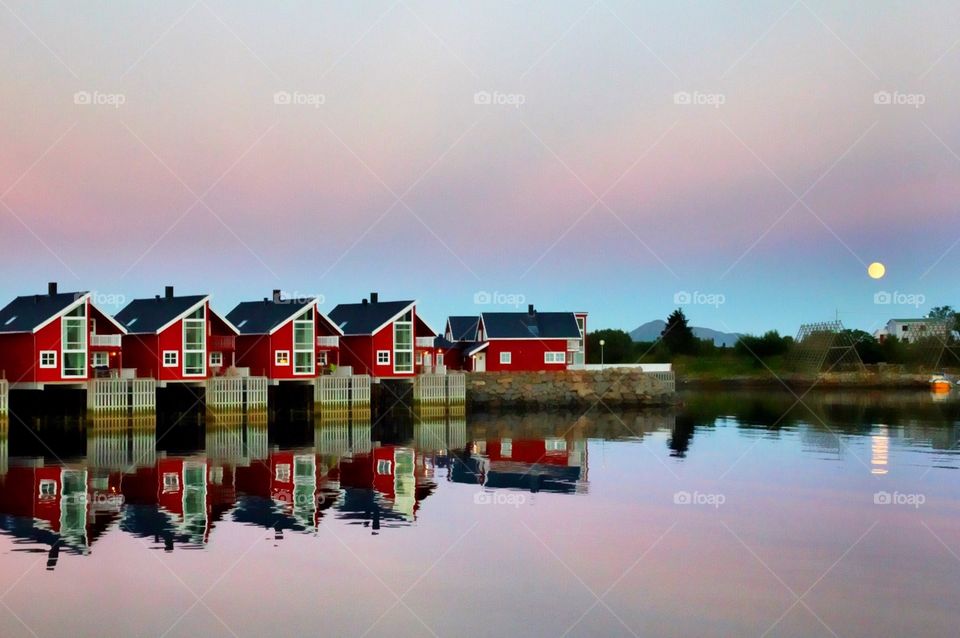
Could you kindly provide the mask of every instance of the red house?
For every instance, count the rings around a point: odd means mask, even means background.
[[[234,355],[238,330],[228,321],[211,310],[208,295],[175,296],[173,286],[167,286],[163,297],[134,300],[116,315],[116,319],[127,331],[122,344],[126,365],[136,368],[137,376],[155,378],[161,386],[169,382],[201,381],[212,376],[217,376],[234,364]]]
[[[45,384],[63,384],[83,382],[96,375],[116,373],[122,367],[121,338],[126,329],[91,303],[89,292],[58,293],[57,283],[49,283],[47,295],[19,296],[0,311],[0,376],[5,376],[14,388],[42,389]]]
[[[531,304],[526,312],[503,312],[483,313],[477,317],[454,316],[448,319],[445,336],[445,360],[449,368],[477,371],[560,371],[576,365],[583,365],[586,360],[586,330],[587,312],[538,312]]]
[[[377,293],[371,293],[369,300],[365,299],[360,303],[339,305],[330,312],[329,318],[342,332],[340,352],[340,364],[352,367],[355,374],[368,374],[376,378],[394,378],[413,377],[417,372],[416,361],[418,357],[425,368],[428,356],[432,369],[435,332],[416,314],[416,301],[379,301]]]
[[[228,322],[236,327],[240,334],[237,338],[236,365],[248,368],[253,376],[264,376],[274,381],[305,379],[314,377],[327,367],[339,363],[340,338],[343,333],[326,315],[319,311],[316,298],[296,299],[282,299],[280,290],[274,290],[272,297],[257,301],[241,303],[226,316]]]

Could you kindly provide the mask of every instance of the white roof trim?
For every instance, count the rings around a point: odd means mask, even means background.
[[[98,313],[107,318],[108,321],[115,327],[120,330],[122,335],[128,334],[127,329],[112,316],[105,312],[91,301],[90,306],[96,309]]]
[[[333,327],[336,332],[341,336],[344,336],[344,332],[327,314],[322,311],[321,312],[317,306],[316,311],[329,325]]]
[[[164,331],[180,320],[186,315],[190,314],[208,302],[210,297],[206,294],[201,300],[178,315],[172,319],[166,324],[162,326],[154,332],[146,333],[132,333],[135,334],[158,334]]]
[[[316,309],[317,298],[313,297],[314,298],[309,298],[297,300],[298,301],[305,302],[282,321],[268,331],[267,335],[273,335],[278,330],[292,320],[299,314],[312,305],[316,313],[317,307]]]
[[[439,336],[440,333],[433,329],[431,325],[424,319],[423,319],[421,315],[417,314],[416,317],[422,321],[424,325],[426,325],[427,328],[434,333],[434,336]]]
[[[234,332],[235,336],[238,336],[240,333],[239,329],[226,318],[226,316],[219,313],[210,308],[209,311],[211,314],[216,315],[217,318],[221,320]]]
[[[407,306],[393,316],[373,331],[368,334],[375,335],[387,326],[391,324],[408,311],[416,306],[416,299]]]
[[[79,296],[75,301],[64,308],[64,309],[53,315],[43,322],[33,328],[32,333],[34,334],[65,314],[71,311],[91,298],[91,293],[87,292]]]

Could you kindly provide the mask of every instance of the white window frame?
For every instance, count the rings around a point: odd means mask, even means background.
[[[328,363],[328,351],[320,351],[317,356],[317,361],[318,365],[322,366],[326,366]]]
[[[87,367],[88,357],[88,337],[89,327],[86,302],[78,306],[61,317],[61,326],[62,340],[60,361],[61,365],[61,375],[65,378],[86,378],[88,373]],[[79,327],[80,341],[71,348],[67,337],[70,326]],[[67,354],[77,356],[83,363],[80,367],[67,371]]]
[[[413,310],[411,309],[394,322],[393,327],[393,371],[400,374],[413,373],[415,370],[415,359],[414,355],[416,338],[415,334]],[[402,329],[409,330],[410,339],[409,348],[402,348],[398,347],[398,332]],[[399,354],[409,354],[409,358],[410,364],[408,369],[405,365],[399,368],[397,364]]]
[[[444,354],[442,353],[437,353],[436,358],[436,366],[443,366],[444,364]]]
[[[502,365],[512,365],[512,351],[501,351],[499,354],[499,363]]]
[[[288,483],[292,481],[292,467],[290,463],[281,463],[275,465],[275,470],[274,475],[275,481],[280,482]]]
[[[290,367],[290,350],[275,350],[275,366],[280,367]],[[284,361],[280,360],[284,358]]]
[[[39,367],[43,369],[56,369],[58,366],[58,354],[56,350],[45,350],[40,352]],[[44,363],[44,357],[52,356],[52,362]]]
[[[182,373],[184,377],[201,377],[206,376],[207,370],[207,321],[206,304],[204,304],[190,315],[182,320],[182,347],[184,352]],[[190,350],[187,349],[187,332],[190,327],[201,327],[202,342],[199,349],[195,348]],[[200,372],[187,372],[187,354],[200,354],[200,360],[202,363],[202,368]],[[198,311],[201,317],[193,317]]]
[[[392,359],[390,350],[378,350],[376,355],[377,359],[376,361],[377,365],[390,365]]]
[[[57,482],[52,479],[41,479],[38,486],[38,497],[42,500],[47,500],[54,499],[57,495],[58,489]],[[44,491],[46,487],[53,488],[48,492]]]
[[[566,352],[545,351],[544,354],[544,364],[566,364]]]
[[[93,368],[109,367],[109,353],[101,351],[91,352],[92,357],[91,364]],[[102,360],[102,363],[98,362],[98,359]]]
[[[223,353],[219,351],[215,351],[209,353],[209,362],[211,367],[223,367]]]
[[[379,459],[377,462],[377,475],[392,475],[392,461],[385,459]]]
[[[175,350],[166,350],[162,352],[162,366],[165,368],[175,368],[179,367],[179,351]],[[172,361],[168,361],[168,355],[172,355]]]
[[[305,310],[293,320],[293,340],[292,363],[295,375],[302,375],[311,376],[315,374],[315,361],[316,333],[313,307],[311,306]],[[297,344],[296,335],[298,326],[309,329],[307,330],[309,338],[306,345],[298,349]],[[297,354],[303,355],[309,361],[309,365],[301,368],[297,367]]]
[[[423,365],[423,352],[421,351],[417,351],[416,356],[416,365],[421,366]]]
[[[165,472],[163,475],[163,493],[172,493],[180,491],[180,477],[178,472]]]
[[[501,458],[512,458],[512,438],[502,438],[500,442],[500,454]]]

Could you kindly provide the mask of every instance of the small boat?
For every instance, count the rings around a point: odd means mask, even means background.
[[[930,384],[932,392],[937,393],[949,393],[955,382],[943,373],[938,375],[934,375],[930,380]]]

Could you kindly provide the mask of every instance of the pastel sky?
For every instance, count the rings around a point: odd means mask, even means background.
[[[264,297],[272,289],[324,296],[324,310],[377,289],[383,298],[418,298],[426,318],[438,327],[446,316],[534,303],[543,310],[588,310],[594,327],[626,328],[667,315],[685,291],[694,303],[685,307],[693,323],[723,330],[796,332],[801,322],[840,317],[849,325],[873,331],[892,316],[915,316],[941,304],[960,304],[956,274],[960,265],[960,6],[955,1],[903,2],[805,0],[688,2],[571,1],[523,2],[392,0],[369,2],[37,2],[2,0],[0,15],[0,251],[5,256],[0,298],[40,291],[53,279],[63,288],[96,290],[103,302],[156,294],[168,283],[186,293],[209,292],[224,313],[240,300]],[[887,278],[873,282],[865,272],[873,260],[887,264]],[[874,303],[880,292],[894,293],[891,304]],[[488,293],[492,305],[476,305],[477,293]]]

